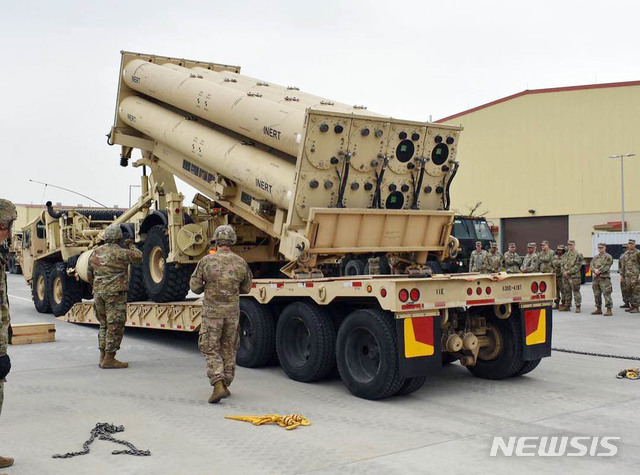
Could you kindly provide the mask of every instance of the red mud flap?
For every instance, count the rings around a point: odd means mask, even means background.
[[[440,316],[426,316],[396,319],[396,325],[398,340],[399,371],[401,378],[408,378],[440,372],[442,368],[442,359],[440,325]]]
[[[522,317],[523,347],[523,360],[529,361],[551,356],[552,320],[552,306],[527,308],[521,310]]]

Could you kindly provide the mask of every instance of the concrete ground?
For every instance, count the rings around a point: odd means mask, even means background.
[[[9,347],[13,368],[5,387],[5,403],[0,421],[0,454],[14,457],[17,463],[5,471],[10,474],[130,474],[395,473],[617,473],[638,473],[640,465],[640,428],[637,417],[640,400],[640,381],[619,380],[614,377],[623,367],[640,366],[640,362],[555,352],[528,376],[502,381],[478,380],[458,364],[450,365],[413,395],[374,402],[353,397],[338,379],[309,385],[289,380],[280,368],[238,369],[232,396],[216,406],[206,403],[210,390],[194,334],[127,328],[120,356],[131,363],[130,369],[109,371],[98,369],[97,328],[57,321],[51,315],[37,314],[21,276],[8,275],[12,322],[56,322],[56,342]],[[594,307],[590,285],[583,285],[583,314],[555,312],[553,346],[587,351],[639,356],[640,315],[631,316],[620,309],[619,286],[614,295],[616,305],[614,317],[589,316]],[[489,457],[493,436],[620,436],[618,454],[612,457]],[[125,432],[116,435],[152,452],[150,458],[110,454],[121,447],[102,441],[94,442],[90,454],[70,459],[51,459],[52,454],[79,450],[97,421],[125,425]],[[260,426],[223,419],[229,414],[303,413],[313,424],[290,432],[276,426]]]

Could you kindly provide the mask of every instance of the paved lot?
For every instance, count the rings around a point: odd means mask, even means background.
[[[194,334],[127,329],[120,357],[131,362],[129,370],[109,371],[98,369],[97,328],[57,321],[34,310],[28,290],[21,277],[9,275],[9,291],[13,322],[56,322],[57,342],[9,347],[14,368],[5,387],[5,404],[0,422],[0,454],[16,457],[16,465],[6,470],[10,474],[89,474],[340,473],[602,473],[637,473],[640,465],[640,426],[636,420],[640,403],[640,381],[618,380],[614,376],[622,367],[639,366],[639,362],[555,352],[528,376],[499,382],[476,379],[458,364],[451,365],[414,395],[373,402],[352,397],[338,379],[309,385],[292,381],[277,367],[255,370],[239,368],[232,397],[217,406],[205,403],[210,391]],[[639,356],[640,315],[632,317],[617,308],[620,303],[619,288],[614,296],[616,306],[614,317],[591,316],[593,298],[589,284],[583,290],[585,314],[555,313],[554,346],[580,350]],[[493,436],[565,436],[621,436],[618,454],[613,457],[489,457]],[[89,455],[64,460],[52,459],[51,454],[79,450],[96,422],[110,422],[126,426],[122,437],[153,453],[150,458],[110,454],[118,446],[102,441],[95,442]],[[289,432],[274,426],[255,427],[247,423],[225,420],[223,415],[302,412],[314,425]]]

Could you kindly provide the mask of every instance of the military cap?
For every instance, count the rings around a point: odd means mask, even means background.
[[[557,250],[562,250],[564,251],[566,249],[564,245],[561,244],[557,246]]]
[[[575,245],[575,241],[573,240],[568,240],[567,243],[569,245]]]
[[[0,199],[0,223],[7,224],[11,223],[17,219],[17,212],[15,206],[11,201],[4,199]]]
[[[477,246],[478,245],[482,246],[482,242],[480,241],[476,241],[475,245]]]
[[[606,243],[601,242],[596,245],[599,247],[605,247],[606,249]]]
[[[629,239],[628,242],[630,244],[634,244],[636,243],[635,239]]]
[[[546,240],[542,240],[544,241],[541,241],[541,245],[547,245],[550,243]]]
[[[508,247],[514,247],[517,245],[514,243],[510,243],[509,242]]]
[[[536,243],[534,242],[529,242],[527,245],[527,247],[536,247]]]
[[[497,246],[498,247],[496,242],[491,242],[490,247],[492,248],[496,248],[497,250]]]

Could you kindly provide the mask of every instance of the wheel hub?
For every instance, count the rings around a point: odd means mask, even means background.
[[[150,274],[154,282],[157,284],[161,283],[164,277],[165,266],[165,262],[164,253],[161,247],[157,246],[151,250],[149,261]]]
[[[63,299],[63,289],[62,280],[59,276],[54,279],[53,286],[53,293],[54,299],[57,304],[61,303]]]
[[[378,342],[374,334],[368,329],[362,327],[353,330],[347,338],[346,347],[346,362],[350,369],[351,374],[361,383],[366,383],[374,379],[378,372],[380,367],[380,351]]]
[[[36,288],[37,294],[40,301],[43,301],[45,297],[45,280],[44,276],[39,276],[37,281]]]

